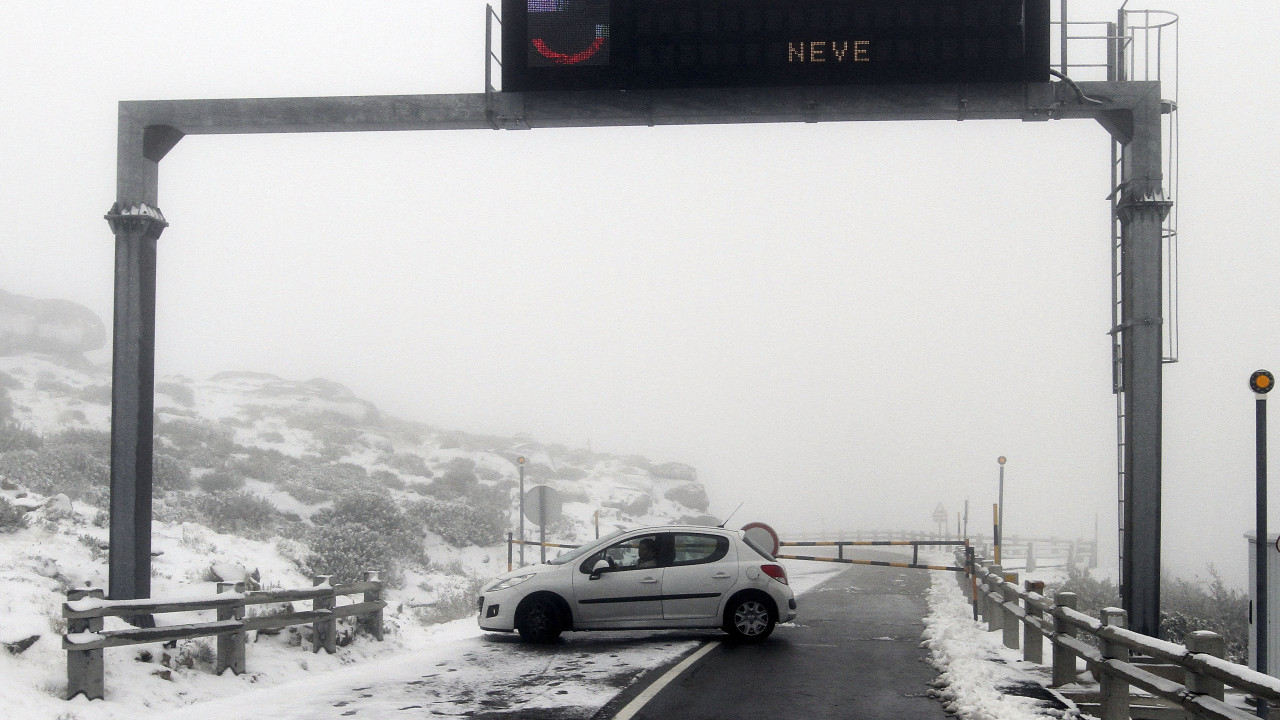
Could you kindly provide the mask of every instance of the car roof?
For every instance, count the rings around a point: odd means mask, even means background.
[[[661,526],[648,526],[635,528],[625,532],[646,532],[695,531],[704,532],[708,531],[732,534],[737,534],[741,532],[740,530],[723,528],[716,526],[682,525],[663,525]]]

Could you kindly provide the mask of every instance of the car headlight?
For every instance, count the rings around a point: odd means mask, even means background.
[[[492,583],[484,589],[485,593],[500,591],[514,587],[534,577],[537,573],[529,573],[498,580]]]

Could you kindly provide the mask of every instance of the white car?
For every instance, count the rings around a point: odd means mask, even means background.
[[[573,550],[544,564],[529,566],[506,573],[485,586],[478,602],[480,628],[493,631],[518,631],[526,641],[549,642],[565,631],[694,628],[721,628],[741,641],[761,641],[770,635],[778,622],[788,622],[796,616],[797,605],[784,568],[766,551],[749,540],[742,531],[692,526],[664,526],[622,531]]]

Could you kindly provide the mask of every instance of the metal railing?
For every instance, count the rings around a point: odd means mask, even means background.
[[[1221,720],[1248,720],[1255,715],[1225,702],[1226,687],[1269,703],[1280,703],[1280,680],[1223,659],[1226,641],[1216,632],[1199,631],[1188,634],[1186,645],[1159,640],[1126,629],[1126,612],[1120,608],[1105,608],[1100,619],[1078,611],[1075,593],[1057,593],[1051,600],[1043,595],[1044,583],[1028,583],[1019,588],[1016,574],[1006,574],[1002,568],[971,556],[965,561],[969,570],[959,578],[974,607],[974,617],[986,622],[989,631],[1001,631],[1003,644],[1010,649],[1022,649],[1024,661],[1044,665],[1043,644],[1046,639],[1052,644],[1052,688],[1077,683],[1077,658],[1082,658],[1098,683],[1097,716],[1102,720],[1126,720],[1137,715],[1131,712],[1134,699],[1130,687],[1135,687],[1187,713],[1188,717]]]
[[[338,618],[357,616],[360,625],[379,641],[383,639],[383,586],[376,571],[365,571],[363,582],[334,586],[329,575],[315,576],[313,589],[247,591],[244,583],[217,583],[217,596],[170,601],[150,599],[112,601],[105,598],[102,588],[70,590],[61,613],[68,623],[62,646],[67,653],[68,700],[82,693],[90,700],[105,698],[104,648],[217,636],[218,640],[214,671],[217,675],[229,669],[237,675],[246,672],[245,642],[248,631],[276,630],[295,625],[311,625],[313,632],[313,653],[323,646],[328,653],[336,652]],[[105,616],[135,618],[161,614],[216,610],[216,621],[155,627],[139,627],[109,631],[103,630]],[[245,606],[310,600],[311,610],[286,612],[245,618]],[[337,607],[337,596],[363,595],[362,601]]]

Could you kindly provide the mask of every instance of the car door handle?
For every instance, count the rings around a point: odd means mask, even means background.
[[[728,579],[732,577],[730,574],[722,572],[717,572],[710,577],[717,579]]]
[[[651,584],[659,582],[659,578],[650,577],[646,577],[638,582],[644,584]]]

